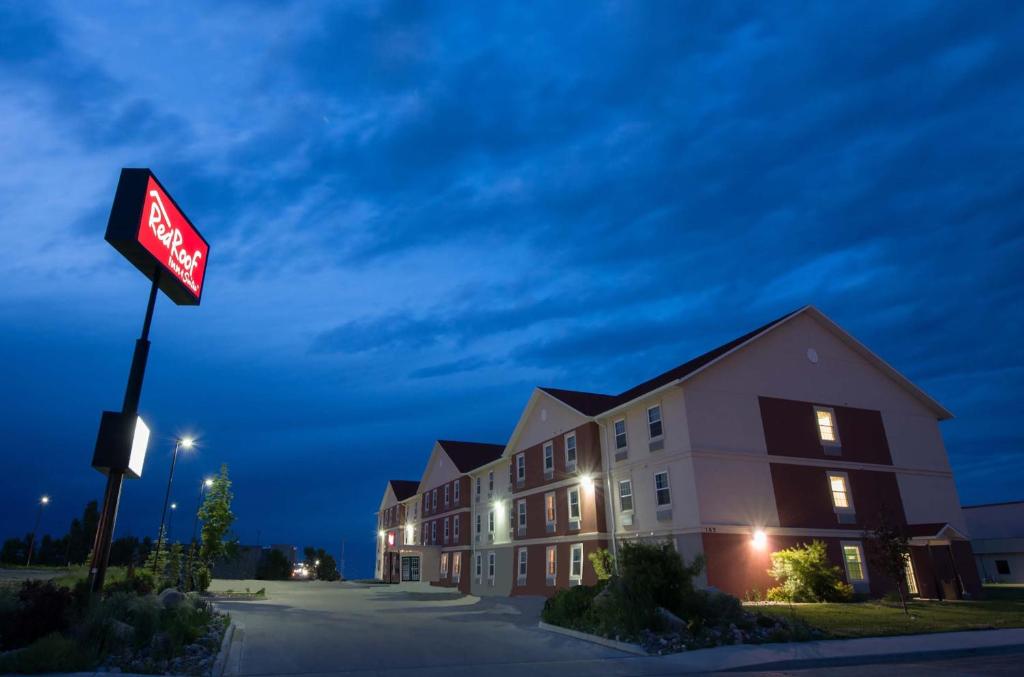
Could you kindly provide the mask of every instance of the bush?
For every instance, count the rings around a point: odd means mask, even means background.
[[[8,649],[26,646],[47,635],[65,630],[69,625],[73,599],[71,591],[65,588],[59,587],[48,581],[29,580],[24,582],[13,605],[9,598],[3,603],[7,611],[0,614],[1,646]]]
[[[132,593],[143,596],[147,595],[155,590],[155,582],[154,577],[151,571],[143,569],[136,569],[132,576],[110,582],[104,585],[104,593],[109,594],[120,592]]]
[[[623,603],[632,608],[628,616],[632,631],[659,626],[655,608],[662,607],[681,618],[697,618],[704,609],[705,601],[695,590],[692,579],[702,571],[704,563],[703,557],[699,556],[689,565],[685,564],[670,542],[666,541],[659,544],[651,544],[626,542],[621,549],[620,564]]]
[[[592,631],[597,623],[592,613],[592,604],[594,599],[601,590],[596,586],[573,586],[559,591],[545,602],[541,616],[544,622],[569,628],[586,631]]]
[[[96,656],[93,652],[83,648],[75,641],[64,637],[58,633],[53,633],[35,641],[26,648],[0,655],[0,674],[15,673],[76,672],[89,669],[96,663]]]
[[[595,572],[596,576],[599,581],[604,581],[610,579],[614,571],[614,561],[612,556],[607,548],[602,548],[591,553],[588,558]]]
[[[768,590],[766,598],[770,601],[807,602],[840,602],[851,601],[853,594],[852,587],[842,580],[839,567],[828,563],[825,542],[815,540],[808,544],[771,553],[772,567],[769,572],[781,585]]]

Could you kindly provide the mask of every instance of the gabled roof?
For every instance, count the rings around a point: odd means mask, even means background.
[[[958,540],[968,540],[967,536],[948,523],[943,523],[927,523],[911,524],[907,525],[907,535],[912,538],[934,540],[947,538]]]
[[[401,502],[409,498],[417,493],[419,485],[419,481],[409,480],[399,480],[391,479],[389,483],[395,495],[397,501]]]
[[[586,416],[596,416],[609,412],[655,391],[690,378],[716,362],[795,317],[806,313],[817,320],[837,336],[852,349],[890,377],[933,411],[940,421],[954,417],[948,410],[813,306],[808,305],[784,315],[756,329],[616,395],[612,395],[548,388],[540,388],[546,393]]]
[[[467,473],[479,467],[496,460],[502,456],[505,445],[447,440],[437,440],[439,444],[461,473]]]
[[[631,388],[617,395],[612,395],[542,387],[542,390],[587,416],[596,416],[642,396],[666,384],[683,379],[727,353],[799,312],[800,310],[791,312],[739,337]]]

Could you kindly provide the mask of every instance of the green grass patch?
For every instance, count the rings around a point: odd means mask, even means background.
[[[1011,600],[971,601],[956,601],[946,602],[915,600],[908,604],[910,616],[905,615],[901,607],[876,602],[846,603],[751,605],[766,614],[786,618],[795,618],[823,631],[833,638],[850,638],[989,629],[1024,627],[1024,602]]]

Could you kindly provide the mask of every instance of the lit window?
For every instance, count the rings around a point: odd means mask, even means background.
[[[518,557],[518,577],[522,583],[526,580],[528,568],[527,565],[527,548],[519,548]]]
[[[556,546],[548,546],[546,549],[546,577],[549,584],[552,584],[556,577],[557,571],[557,563]]]
[[[820,440],[823,444],[834,445],[839,445],[839,440],[835,425],[835,417],[834,412],[831,408],[815,407],[815,415],[817,423]]]
[[[453,577],[457,578],[461,578],[461,553],[453,553]]]
[[[460,516],[456,515],[453,519],[454,524],[453,525],[453,532],[454,540],[457,542],[459,538],[460,530]]]
[[[521,453],[516,456],[516,474],[517,482],[521,482],[525,481],[526,475],[526,463],[525,454]]]
[[[671,498],[669,481],[669,477],[667,471],[663,471],[655,474],[656,495],[656,501],[658,506],[666,506],[671,504]]]
[[[545,493],[545,513],[546,523],[553,526],[556,522],[556,498],[554,492]]]
[[[582,578],[583,564],[583,547],[582,542],[578,544],[574,544],[571,549],[570,572],[570,579],[578,581]]]
[[[568,490],[568,518],[570,522],[580,522],[580,492],[579,487],[573,487]]]
[[[650,440],[656,439],[661,437],[663,433],[661,410],[659,405],[651,407],[647,410],[648,417],[649,431]]]
[[[625,449],[627,445],[626,423],[625,419],[620,419],[614,422],[615,445],[617,450]]]
[[[442,553],[441,558],[441,573],[442,577],[447,575],[448,567],[448,553]]]
[[[843,544],[842,548],[845,565],[849,583],[858,582],[866,580],[863,562],[863,554],[859,544]]]
[[[848,479],[846,473],[834,472],[828,473],[828,481],[834,508],[838,511],[852,511],[853,508],[848,486]]]
[[[904,562],[906,583],[909,594],[914,595],[919,594],[911,558],[908,552],[905,556]]]
[[[620,510],[624,512],[633,511],[633,500],[631,484],[631,480],[619,480],[619,490]]]
[[[549,473],[553,472],[553,444],[549,442],[544,444],[543,450],[544,460],[544,469],[545,473]]]
[[[488,552],[488,578],[494,579],[495,575],[495,552]]]
[[[567,473],[576,470],[577,460],[577,446],[575,433],[571,433],[565,436],[566,468]]]
[[[527,522],[527,506],[525,500],[519,500],[517,505],[518,509],[518,527],[521,532],[526,530]]]

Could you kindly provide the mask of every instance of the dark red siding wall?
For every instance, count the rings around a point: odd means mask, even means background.
[[[512,549],[512,595],[537,595],[550,597],[559,590],[569,587],[569,573],[571,550],[571,543],[557,543],[557,569],[555,586],[549,586],[546,582],[546,545],[528,545],[528,573],[526,585],[518,586],[518,553],[521,546]],[[593,585],[597,583],[596,575],[589,560],[589,555],[597,550],[609,547],[606,540],[583,542],[583,568],[582,585]]]
[[[552,479],[548,480],[544,479],[543,458],[543,442],[528,448],[522,452],[526,458],[526,478],[523,484],[517,484],[515,472],[516,454],[511,457],[511,475],[513,492],[524,491],[560,481],[586,473],[599,473],[602,469],[598,426],[594,423],[588,423],[575,429],[577,444],[577,464],[575,473],[566,473],[564,435],[573,431],[567,430],[551,439],[554,449],[554,470]]]
[[[879,411],[820,403],[814,403],[764,397],[759,400],[768,454],[813,458],[840,458],[847,461],[893,465],[881,415]],[[830,407],[834,410],[842,453],[838,456],[826,455],[819,438],[814,409],[815,404]]]
[[[770,467],[780,526],[794,528],[865,528],[877,524],[880,515],[884,510],[895,524],[904,525],[906,521],[895,473],[884,471],[874,471],[843,469],[849,479],[849,491],[856,514],[856,523],[840,525],[834,512],[826,468],[776,463],[771,463]]]
[[[569,509],[568,498],[569,487],[562,487],[551,490],[555,495],[556,527],[554,532],[548,532],[545,508],[545,496],[547,492],[531,494],[523,498],[514,498],[510,504],[515,518],[513,522],[513,536],[515,540],[547,538],[583,533],[604,532],[606,528],[603,485],[596,481],[592,490],[588,490],[580,484],[580,529],[570,530],[568,516]],[[520,500],[527,500],[527,530],[525,535],[518,530],[518,504]]]

